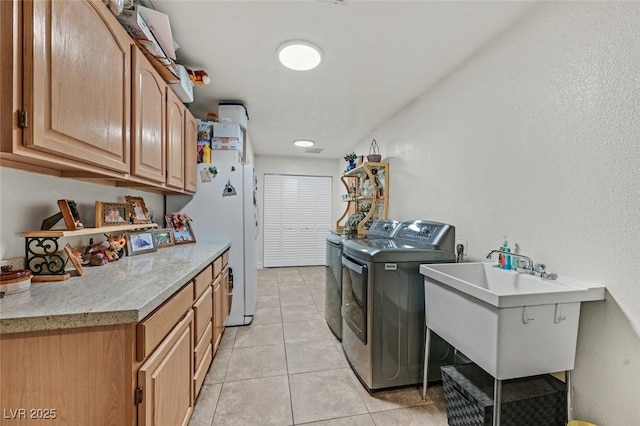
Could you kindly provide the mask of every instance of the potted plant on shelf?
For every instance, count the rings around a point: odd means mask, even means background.
[[[355,168],[356,166],[356,162],[355,164],[357,157],[356,155],[353,151],[352,153],[345,155],[344,158],[348,163],[347,167],[347,171],[349,171]]]

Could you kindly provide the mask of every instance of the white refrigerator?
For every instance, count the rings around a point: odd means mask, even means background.
[[[255,247],[258,230],[258,216],[256,196],[256,182],[255,172],[251,164],[240,164],[237,151],[213,150],[212,155],[212,163],[198,163],[198,185],[196,194],[192,196],[183,195],[167,196],[165,210],[167,215],[176,212],[186,213],[192,220],[192,226],[196,241],[203,242],[226,240],[231,241],[229,263],[233,276],[233,293],[231,311],[225,326],[238,326],[251,324],[256,307],[257,275]]]

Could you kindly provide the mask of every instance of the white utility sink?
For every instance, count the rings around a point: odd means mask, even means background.
[[[605,286],[562,277],[551,280],[514,271],[503,270],[486,263],[435,264],[421,265],[420,271],[425,277],[425,311],[427,327],[442,337],[497,379],[502,380],[574,369],[577,334],[581,302],[605,300]]]

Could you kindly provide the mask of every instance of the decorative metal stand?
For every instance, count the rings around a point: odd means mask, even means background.
[[[25,267],[33,272],[34,276],[53,275],[59,276],[59,279],[65,279],[64,276],[68,275],[65,271],[66,261],[64,257],[58,253],[59,249],[58,241],[60,237],[25,237],[25,252],[26,256],[25,263]]]

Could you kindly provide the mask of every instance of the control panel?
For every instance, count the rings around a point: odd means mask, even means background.
[[[408,240],[425,244],[438,244],[446,235],[449,229],[453,227],[449,225],[435,222],[421,221],[415,221],[413,222],[404,222],[401,227],[396,236],[397,239],[401,239]]]
[[[374,236],[377,237],[384,237],[389,238],[395,236],[396,232],[402,225],[402,223],[394,220],[379,220],[373,222],[370,227],[367,236],[370,237]]]

